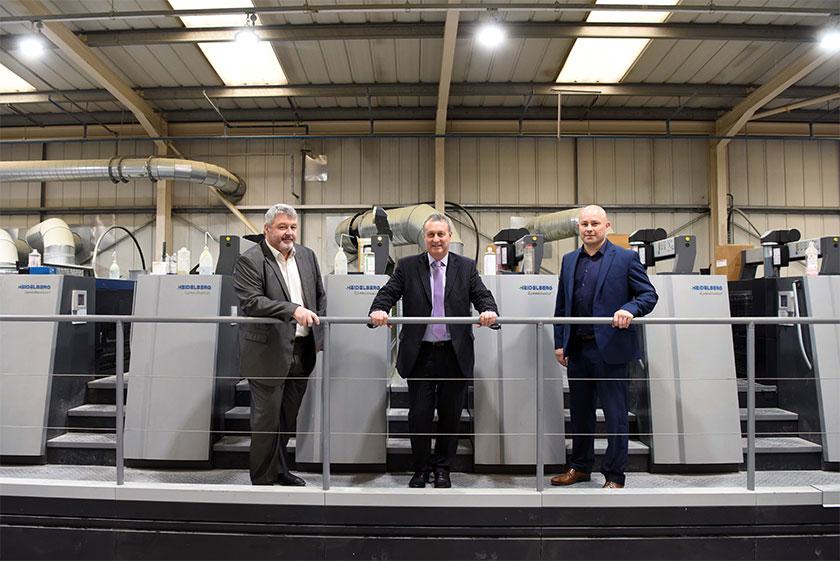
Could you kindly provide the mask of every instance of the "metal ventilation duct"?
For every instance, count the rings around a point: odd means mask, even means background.
[[[580,209],[574,208],[566,210],[536,216],[529,220],[526,227],[532,234],[542,234],[546,242],[575,237],[579,234],[578,226]]]
[[[233,201],[238,201],[244,195],[246,187],[244,181],[236,175],[221,167],[198,161],[150,156],[146,158],[136,158],[116,157],[109,159],[85,160],[21,161],[0,162],[0,182],[57,181],[78,181],[109,180],[115,183],[126,183],[133,180],[147,179],[153,182],[164,180],[182,181],[201,184],[216,188]]]
[[[415,244],[425,250],[423,226],[426,219],[431,215],[438,212],[435,208],[427,204],[419,204],[410,206],[386,210],[388,225],[392,232],[392,245],[397,246]],[[374,209],[353,217],[348,217],[337,226],[335,233],[336,243],[348,253],[353,254],[357,252],[354,242],[356,237],[370,237],[376,235],[379,231],[375,221],[375,214]],[[451,244],[450,248],[453,253],[461,254],[463,250],[463,244],[457,231],[453,225]],[[343,238],[342,234],[348,234],[350,238]]]

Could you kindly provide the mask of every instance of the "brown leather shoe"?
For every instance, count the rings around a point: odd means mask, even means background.
[[[615,489],[620,489],[624,488],[624,484],[612,481],[606,481],[602,487],[602,488]]]
[[[565,486],[574,484],[583,481],[590,481],[591,477],[591,474],[577,470],[573,468],[569,468],[566,472],[551,478],[550,483],[555,486]]]

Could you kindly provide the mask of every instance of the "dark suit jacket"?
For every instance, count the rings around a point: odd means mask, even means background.
[[[298,305],[290,301],[290,293],[275,259],[264,239],[258,245],[247,250],[238,259],[234,267],[235,287],[239,299],[241,312],[246,316],[282,319],[283,324],[240,324],[239,331],[241,372],[247,377],[254,378],[265,384],[280,384],[288,374],[292,355],[296,326],[292,318]],[[326,296],[317,259],[313,251],[304,246],[295,245],[295,258],[300,276],[305,307],[323,316],[326,308]],[[324,334],[318,326],[312,327],[317,349],[321,348]]]
[[[593,303],[593,317],[611,317],[620,309],[628,310],[635,317],[643,316],[653,310],[658,297],[636,252],[616,246],[607,240],[604,246],[604,254],[597,281]],[[604,361],[609,364],[622,364],[640,357],[638,338],[632,323],[628,329],[621,330],[605,324],[595,325],[594,330],[597,345]],[[555,313],[555,317],[570,317],[572,312],[572,301],[574,285],[574,274],[580,248],[563,256]],[[571,330],[571,325],[555,325],[555,348],[568,349]]]
[[[378,292],[370,308],[370,312],[378,310],[389,312],[399,299],[403,299],[403,317],[429,317],[432,312],[432,297],[428,253],[424,253],[400,259],[391,278]],[[445,315],[451,317],[471,315],[470,303],[480,312],[489,311],[497,312],[495,300],[480,278],[474,261],[450,252],[446,269],[446,279],[444,299]],[[427,325],[403,325],[401,332],[397,361],[397,368],[401,376],[409,378],[418,358],[421,344]],[[471,325],[449,325],[449,331],[462,375],[467,378],[472,377],[474,364],[474,338]]]

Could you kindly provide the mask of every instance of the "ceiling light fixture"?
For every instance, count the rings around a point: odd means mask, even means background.
[[[19,50],[24,57],[28,59],[37,59],[44,55],[45,47],[44,40],[40,33],[42,25],[40,21],[33,24],[33,32],[24,36],[19,40],[18,45]]]
[[[235,34],[235,43],[245,46],[252,46],[257,44],[260,40],[255,31],[255,24],[257,17],[255,13],[246,13],[246,23],[244,27]]]
[[[832,51],[840,50],[840,29],[831,29],[823,32],[820,38],[820,43],[821,47],[827,50]]]
[[[499,23],[499,17],[495,10],[491,10],[490,20],[480,26],[476,34],[476,39],[480,45],[486,48],[493,49],[499,46],[506,39],[506,31]]]

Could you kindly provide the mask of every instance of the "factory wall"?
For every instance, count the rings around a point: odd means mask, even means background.
[[[615,232],[630,233],[636,228],[661,227],[671,232],[698,236],[698,266],[708,264],[708,218],[696,209],[708,205],[708,143],[698,139],[549,139],[463,138],[447,140],[446,170],[447,200],[463,204],[484,204],[486,210],[474,211],[483,245],[514,216],[533,216],[537,207],[563,208],[592,203],[622,206],[610,215]],[[400,205],[433,200],[434,188],[433,140],[415,138],[310,140],[306,147],[329,158],[329,181],[305,185],[305,203],[328,205]],[[736,206],[840,207],[840,142],[829,140],[752,140],[731,142],[729,165],[730,187]],[[43,207],[72,224],[84,224],[102,229],[114,223],[135,230],[149,262],[154,228],[154,186],[144,181],[116,185],[106,182],[45,182],[42,203],[40,183],[10,183],[0,187],[0,208]],[[177,145],[186,157],[218,164],[245,178],[249,189],[240,204],[253,223],[262,226],[262,208],[275,202],[300,203],[293,193],[300,193],[300,140],[255,139],[178,141]],[[152,143],[136,141],[0,145],[1,160],[108,158],[117,154],[140,157],[152,154]],[[228,212],[175,213],[174,218],[174,245],[189,247],[195,261],[204,244],[204,230],[214,235],[245,233],[245,227]],[[764,213],[754,210],[747,213],[757,230],[798,227],[806,237],[840,233],[840,213],[819,215]],[[333,225],[352,210],[307,211],[303,229],[304,241],[319,253],[324,271],[330,270],[334,254]],[[204,186],[175,183],[174,207],[215,207],[220,205]],[[119,241],[116,248],[121,269],[139,268],[139,260],[131,242]],[[560,256],[574,246],[573,239],[553,243],[543,267],[556,273]],[[38,214],[2,215],[0,227],[26,228],[41,220]],[[454,213],[465,243],[465,254],[473,256],[475,239],[464,213]],[[138,207],[138,213],[72,212],[74,207]],[[756,238],[736,227],[735,243],[755,243]],[[104,274],[110,261],[110,252],[99,259],[99,270]],[[416,248],[398,248],[397,255],[412,254]],[[735,221],[746,228],[752,229],[740,215]]]

